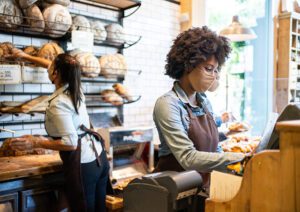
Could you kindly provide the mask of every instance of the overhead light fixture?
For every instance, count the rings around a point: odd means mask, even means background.
[[[257,38],[257,37],[254,31],[250,28],[244,27],[239,21],[239,20],[238,16],[233,16],[232,22],[229,26],[224,29],[220,31],[220,35],[222,35],[230,39],[231,41],[238,42],[250,40]]]

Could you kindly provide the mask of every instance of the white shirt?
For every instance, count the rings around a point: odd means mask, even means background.
[[[80,106],[78,109],[78,115],[76,112],[70,97],[65,91],[68,85],[66,85],[56,90],[50,97],[49,100],[49,104],[46,110],[45,121],[45,127],[47,132],[49,136],[54,137],[60,137],[63,143],[70,145],[77,146],[78,142],[78,135],[84,133],[80,128],[81,124],[85,125],[88,128],[90,128],[89,118],[86,107],[85,103],[84,95]],[[96,157],[92,146],[91,137],[88,135],[81,139],[81,163],[86,163],[94,161]],[[99,156],[102,151],[101,143],[94,140],[95,146]]]

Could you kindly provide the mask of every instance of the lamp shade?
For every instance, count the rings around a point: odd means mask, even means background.
[[[224,29],[220,31],[220,35],[222,35],[228,38],[232,41],[237,42],[251,40],[257,38],[256,34],[255,33],[251,28],[247,28],[242,25],[239,21],[239,20],[238,16],[233,16],[232,22],[229,26]]]

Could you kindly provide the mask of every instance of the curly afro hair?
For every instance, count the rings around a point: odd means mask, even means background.
[[[220,68],[228,57],[231,51],[230,43],[229,43],[228,39],[222,36],[218,36],[215,32],[211,31],[208,27],[204,26],[201,28],[192,28],[178,35],[173,44],[167,56],[165,70],[166,68],[166,73],[164,73],[174,79],[179,79],[183,76],[185,72],[188,72],[207,60],[212,56],[214,56],[218,62]]]

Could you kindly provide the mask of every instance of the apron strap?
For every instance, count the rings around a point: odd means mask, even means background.
[[[98,141],[100,142],[104,151],[106,151],[105,147],[104,140],[99,133],[96,132],[92,130],[87,128],[84,124],[80,125],[80,129],[86,133],[82,133],[86,135],[88,134],[92,136]],[[94,150],[98,165],[99,166],[101,166],[101,158],[100,158],[96,148],[95,145],[95,144],[93,139],[91,139],[93,150]]]

